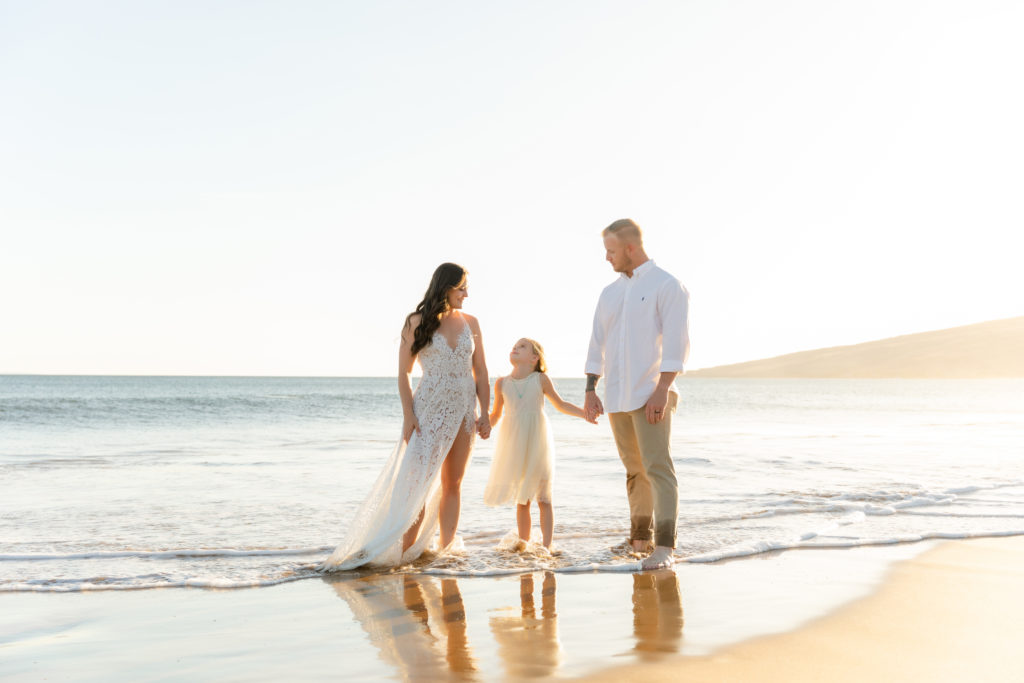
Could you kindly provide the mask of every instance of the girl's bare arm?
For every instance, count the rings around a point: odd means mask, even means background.
[[[557,410],[563,413],[571,416],[583,418],[585,413],[582,408],[566,401],[562,398],[555,389],[551,380],[545,373],[540,373],[540,379],[544,395],[548,398]]]

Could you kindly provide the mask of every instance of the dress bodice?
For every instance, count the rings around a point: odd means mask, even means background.
[[[472,334],[468,323],[464,323],[463,328],[457,336],[454,349],[440,331],[435,332],[432,339],[432,343],[420,350],[417,356],[425,377],[429,375],[472,375],[472,357],[475,347]]]
[[[468,432],[472,429],[475,419],[476,388],[473,375],[472,360],[475,347],[473,335],[467,322],[457,336],[455,346],[451,346],[440,331],[435,332],[431,344],[420,350],[417,356],[423,372],[414,396],[414,409],[423,429],[429,428],[427,423],[446,423],[450,415],[462,421]]]
[[[544,400],[538,373],[534,372],[526,377],[517,379],[509,375],[504,378],[502,384],[503,399],[510,414],[515,414],[527,411],[537,412],[542,409]]]

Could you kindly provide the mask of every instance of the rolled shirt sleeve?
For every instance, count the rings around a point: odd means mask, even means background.
[[[659,314],[662,324],[662,356],[659,371],[664,372],[683,372],[688,359],[689,347],[688,318],[689,292],[673,277],[665,283],[659,297]]]

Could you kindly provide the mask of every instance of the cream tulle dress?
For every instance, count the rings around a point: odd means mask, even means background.
[[[501,389],[505,407],[498,434],[488,482],[484,494],[484,503],[495,506],[511,503],[524,504],[530,501],[552,502],[553,461],[554,451],[548,420],[543,410],[544,398],[539,372],[534,372],[519,380],[509,376],[503,378]]]

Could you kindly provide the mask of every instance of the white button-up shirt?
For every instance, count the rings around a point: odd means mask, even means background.
[[[682,372],[689,352],[688,319],[688,292],[677,279],[648,260],[634,269],[632,277],[623,274],[601,292],[595,314],[585,373],[604,376],[605,396],[604,407],[607,412],[628,412],[644,406],[656,388],[661,372]]]

